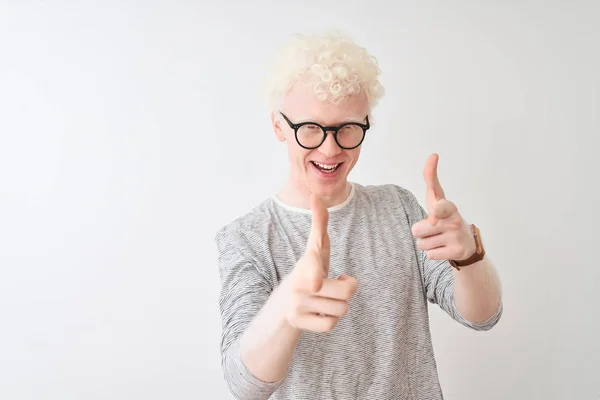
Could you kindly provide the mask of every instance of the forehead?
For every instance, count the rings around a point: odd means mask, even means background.
[[[294,121],[301,121],[310,120],[322,123],[328,125],[340,123],[346,121],[364,121],[368,111],[368,102],[364,92],[349,97],[343,101],[336,104],[326,101],[321,101],[313,91],[311,86],[303,84],[298,84],[291,88],[285,97],[283,103],[283,111],[288,117]]]

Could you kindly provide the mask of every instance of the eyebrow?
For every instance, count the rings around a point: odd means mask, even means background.
[[[347,117],[340,121],[341,123],[350,122],[355,122],[362,123],[365,119],[366,115],[365,117]],[[319,123],[316,118],[306,117],[297,118],[298,121],[316,122]]]

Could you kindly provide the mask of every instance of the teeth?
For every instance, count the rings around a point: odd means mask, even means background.
[[[323,164],[316,162],[314,162],[316,165],[323,169],[330,170],[334,170],[340,164],[335,164],[331,165]]]

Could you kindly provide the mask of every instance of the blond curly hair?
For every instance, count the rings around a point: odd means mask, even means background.
[[[291,37],[283,45],[272,62],[263,81],[263,94],[270,110],[276,110],[281,106],[284,97],[288,90],[296,84],[301,82],[311,85],[318,98],[322,101],[328,101],[335,104],[342,102],[349,96],[363,91],[368,99],[369,111],[373,109],[384,94],[384,89],[379,80],[380,71],[376,58],[368,53],[365,48],[360,46],[347,36],[342,34],[338,31],[328,31],[321,34],[298,34]]]

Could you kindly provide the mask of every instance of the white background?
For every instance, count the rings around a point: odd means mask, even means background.
[[[480,225],[489,255],[498,267],[503,282],[505,310],[502,320],[491,332],[472,332],[454,322],[436,307],[431,307],[432,330],[441,383],[447,399],[599,399],[600,317],[598,290],[599,169],[597,162],[600,104],[600,2],[395,2],[385,6],[383,1],[293,2],[289,1],[63,2],[3,1],[0,6],[0,399],[228,399],[220,368],[219,280],[213,236],[217,228],[239,216],[280,188],[287,174],[286,150],[272,134],[266,109],[258,94],[260,79],[270,57],[288,34],[338,27],[350,35],[379,59],[387,92],[373,116],[375,122],[351,179],[364,184],[395,183],[409,188],[424,202],[422,169],[429,153],[440,153],[440,182],[467,220]]]

